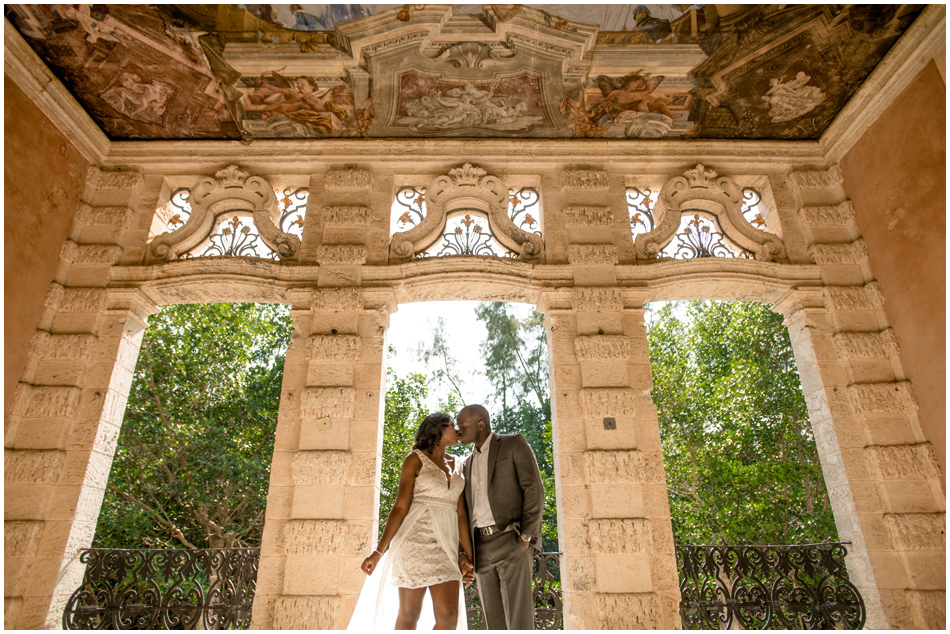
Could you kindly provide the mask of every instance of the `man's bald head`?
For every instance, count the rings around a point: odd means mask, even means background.
[[[460,442],[466,444],[474,442],[480,446],[491,432],[490,423],[490,416],[488,410],[482,405],[476,404],[466,406],[460,410],[457,419],[460,437]]]

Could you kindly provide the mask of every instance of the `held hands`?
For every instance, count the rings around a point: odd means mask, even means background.
[[[381,558],[381,556],[378,551],[374,551],[371,555],[366,558],[361,565],[361,569],[364,573],[371,576]]]
[[[467,588],[474,582],[474,567],[468,556],[464,553],[459,553],[459,564],[463,577],[464,587]]]

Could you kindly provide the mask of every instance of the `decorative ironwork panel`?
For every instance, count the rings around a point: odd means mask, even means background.
[[[535,610],[535,630],[563,630],[563,613],[561,597],[560,568],[560,553],[542,553],[534,556],[532,585]],[[480,604],[476,584],[474,583],[465,591],[468,625],[469,629],[487,629]]]
[[[178,259],[187,259],[199,257],[218,257],[222,256],[241,257],[255,257],[267,259],[278,260],[277,254],[266,245],[260,238],[252,218],[244,212],[225,212],[217,217],[211,232],[203,242],[181,255]]]
[[[517,254],[506,248],[498,242],[491,230],[489,221],[477,210],[460,210],[459,214],[448,219],[443,231],[434,244],[417,255],[421,257],[438,257],[459,255],[496,256],[516,258]]]
[[[847,551],[843,542],[784,546],[675,546],[679,572],[681,596],[680,612],[684,629],[791,629],[862,629],[866,614],[862,596],[848,578],[844,561]]]
[[[536,189],[529,187],[524,187],[516,192],[509,190],[509,198],[508,211],[510,219],[519,229],[541,235],[539,195]]]
[[[630,216],[630,221],[631,232],[634,237],[655,230],[655,220],[653,214],[653,209],[657,199],[657,193],[649,189],[642,190],[630,186],[626,191],[626,199]]]
[[[747,187],[742,189],[743,201],[740,210],[743,217],[754,227],[761,230],[767,230],[767,224],[763,215],[762,215],[760,206],[762,202],[760,193],[755,189],[751,187]]]
[[[391,233],[399,231],[406,231],[420,224],[425,217],[427,212],[425,198],[425,188],[416,189],[410,186],[403,186],[397,190],[392,208],[393,223],[391,229]]]
[[[193,550],[158,549],[86,549],[80,553],[80,562],[87,565],[82,585],[71,595],[64,611],[62,624],[64,629],[245,629],[249,628],[259,560],[259,549],[215,549]]]
[[[190,217],[192,210],[189,200],[191,192],[189,188],[178,188],[171,196],[169,200],[159,211],[161,217],[165,219],[166,227],[165,233],[173,231],[184,225]]]
[[[661,257],[670,257],[676,259],[690,259],[712,257],[737,258],[753,258],[753,253],[740,247],[723,234],[715,218],[695,210],[683,211],[679,230],[672,240],[661,250]]]
[[[287,188],[282,191],[275,191],[281,215],[278,224],[280,230],[297,236],[302,239],[302,233],[305,220],[307,203],[309,196],[309,189],[302,187],[295,190]]]

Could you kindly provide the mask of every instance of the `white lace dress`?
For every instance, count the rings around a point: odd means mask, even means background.
[[[365,582],[347,630],[385,629],[390,630],[394,627],[398,609],[398,588],[420,588],[454,580],[461,581],[462,577],[458,564],[458,501],[464,490],[464,481],[461,470],[462,461],[456,458],[456,467],[449,478],[423,451],[413,450],[423,463],[414,485],[412,502],[409,511],[386,552],[380,560],[374,572]],[[427,591],[417,629],[432,629],[434,619],[430,596]],[[458,629],[467,629],[464,593],[460,587]]]

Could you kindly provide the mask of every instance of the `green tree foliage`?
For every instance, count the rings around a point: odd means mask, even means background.
[[[260,542],[276,426],[285,351],[289,343],[292,327],[286,307],[256,304],[169,305],[151,317],[143,342],[94,541],[96,547],[163,547],[208,548],[257,546]]]
[[[736,302],[690,302],[677,308],[667,303],[649,316],[647,327],[654,382],[653,397],[658,412],[675,541],[679,544],[788,544],[837,540],[837,535],[804,402],[790,341],[781,317],[760,304]],[[676,317],[685,310],[685,319]]]

